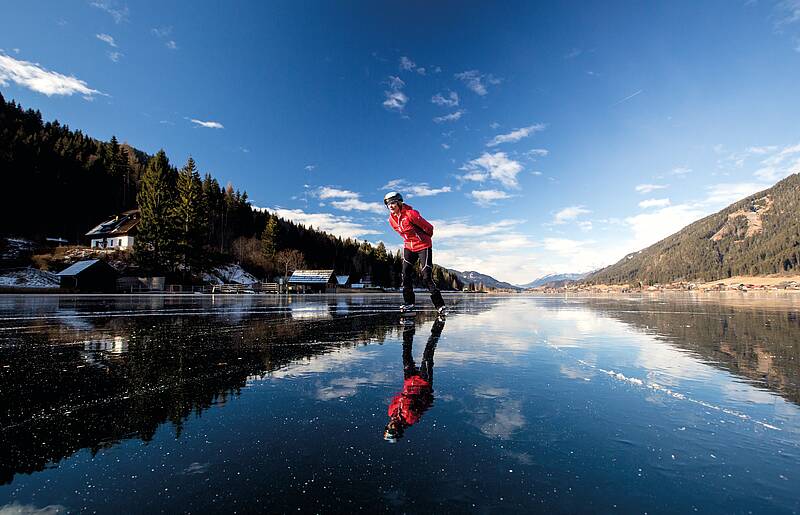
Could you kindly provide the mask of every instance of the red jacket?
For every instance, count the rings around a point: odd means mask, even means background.
[[[426,410],[430,407],[433,401],[432,390],[431,384],[417,375],[413,375],[404,381],[403,390],[392,399],[388,409],[388,415],[392,418],[400,418],[409,426],[415,424]]]
[[[403,237],[405,248],[413,252],[417,252],[432,246],[433,225],[424,219],[419,213],[407,204],[403,204],[399,215],[390,214],[389,219],[391,227]]]

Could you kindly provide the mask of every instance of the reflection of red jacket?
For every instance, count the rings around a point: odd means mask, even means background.
[[[390,214],[389,219],[391,227],[403,237],[405,246],[409,250],[415,252],[428,248],[432,246],[433,225],[423,218],[420,213],[407,204],[403,204],[399,215]]]
[[[388,415],[392,418],[402,418],[407,425],[413,425],[419,420],[424,411],[428,409],[433,401],[431,384],[417,375],[413,375],[404,381],[403,390],[392,399],[388,409]]]

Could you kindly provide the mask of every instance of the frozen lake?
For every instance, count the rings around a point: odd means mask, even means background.
[[[130,512],[337,511],[620,512],[793,513],[800,509],[800,299],[753,300],[744,293],[723,297],[663,296],[620,298],[504,297],[447,297],[456,306],[443,325],[432,312],[422,312],[404,326],[395,310],[400,296],[274,298],[263,296],[0,296],[0,513],[111,511]],[[390,411],[396,418],[393,442],[384,439]]]

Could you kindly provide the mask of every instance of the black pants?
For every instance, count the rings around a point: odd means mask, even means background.
[[[403,248],[403,265],[402,272],[403,294],[405,304],[415,304],[415,295],[413,289],[413,280],[415,273],[415,265],[418,259],[420,261],[422,278],[423,285],[429,290],[433,304],[437,309],[445,304],[440,292],[432,277],[433,264],[432,259],[432,247],[415,252]]]
[[[403,352],[404,380],[414,375],[418,375],[432,386],[433,380],[434,356],[435,350],[444,327],[444,322],[441,320],[436,320],[431,329],[431,334],[427,342],[424,350],[420,367],[418,368],[413,358],[412,352],[415,329],[413,325],[404,330],[403,335]]]

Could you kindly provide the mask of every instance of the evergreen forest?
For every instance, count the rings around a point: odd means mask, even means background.
[[[384,245],[342,238],[280,218],[269,212],[252,208],[247,193],[229,184],[223,186],[209,174],[201,174],[197,163],[190,156],[180,167],[171,163],[163,149],[151,156],[113,137],[106,143],[55,121],[43,121],[40,111],[28,109],[0,95],[0,163],[5,184],[11,193],[0,206],[0,247],[4,238],[14,237],[43,242],[48,238],[62,238],[74,244],[89,244],[85,234],[99,223],[130,209],[139,209],[141,218],[131,261],[138,273],[165,273],[186,282],[198,281],[200,272],[222,264],[236,262],[258,277],[268,279],[283,275],[297,268],[331,269],[356,281],[368,277],[374,285],[399,287],[402,261],[399,253],[390,253]],[[434,277],[442,289],[462,289],[463,285],[456,274],[435,265]]]

